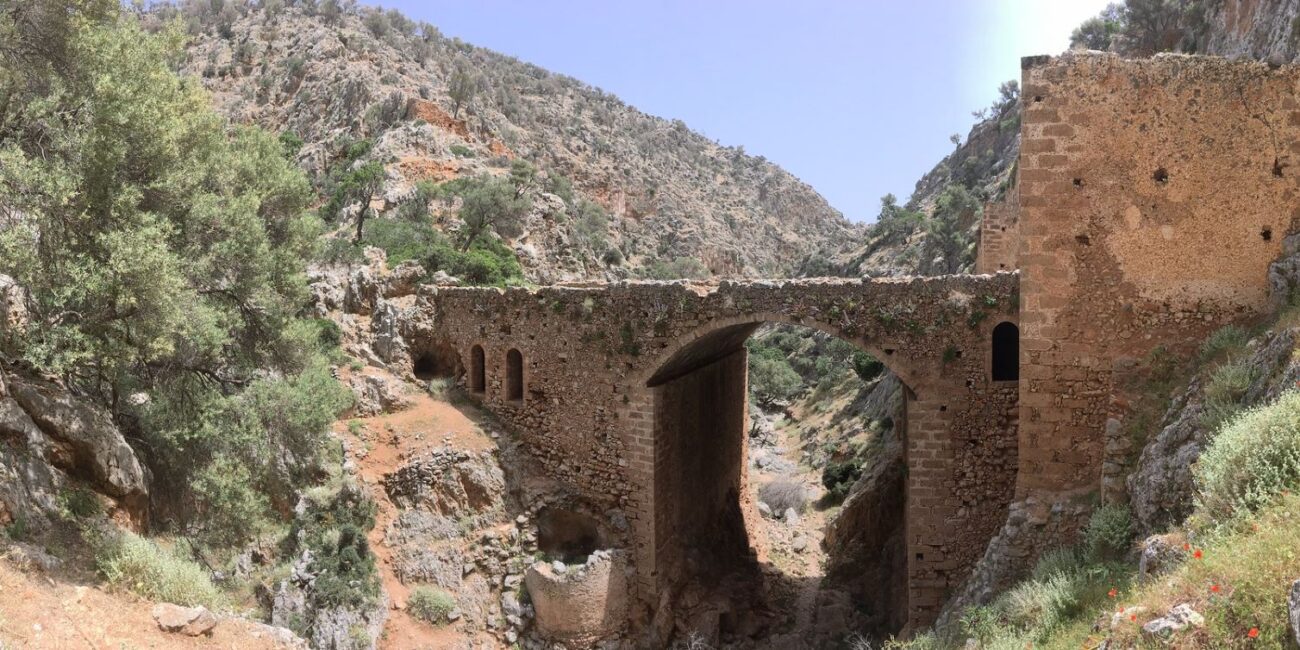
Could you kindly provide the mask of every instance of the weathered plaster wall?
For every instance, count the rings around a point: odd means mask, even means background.
[[[1083,54],[1025,59],[1021,94],[1025,104],[1019,177],[1022,286],[1022,344],[1019,497],[1037,491],[1095,490],[1102,475],[1108,419],[1112,436],[1120,431],[1126,401],[1117,380],[1161,345],[1179,353],[1190,349],[1215,328],[1256,315],[1268,305],[1267,268],[1300,215],[1295,160],[1300,119],[1296,98],[1300,69],[1186,56],[1159,56],[1151,60],[1124,60],[1112,55]]]
[[[636,570],[634,624],[645,626],[687,570],[683,546],[671,540],[705,519],[688,504],[700,494],[724,494],[744,472],[743,444],[729,436],[707,443],[691,438],[713,423],[730,430],[733,413],[713,414],[714,405],[734,406],[744,422],[744,339],[762,322],[802,324],[842,337],[881,359],[908,386],[906,525],[910,619],[917,625],[930,622],[949,593],[960,584],[1005,516],[1015,470],[1014,382],[992,382],[989,375],[991,329],[1001,321],[1017,322],[1017,275],[898,279],[722,283],[710,286],[679,283],[631,283],[581,288],[510,289],[424,288],[402,322],[402,337],[428,350],[440,339],[457,351],[465,368],[476,344],[484,349],[486,390],[472,394],[516,430],[528,449],[593,509],[627,524],[617,545],[630,549]],[[512,348],[523,356],[524,398],[516,401],[505,397],[506,358]],[[695,485],[681,473],[707,467],[720,469],[708,485]],[[708,392],[705,377],[729,383],[715,392]],[[656,409],[672,399],[686,409]],[[696,451],[713,457],[688,460],[682,456]]]

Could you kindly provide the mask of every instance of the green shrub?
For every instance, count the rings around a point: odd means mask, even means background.
[[[1033,633],[1033,636],[1040,636],[1058,627],[1083,609],[1080,594],[1086,580],[1085,576],[1078,572],[1055,574],[1043,580],[1031,580],[1020,583],[1001,596],[996,603],[1008,625],[1013,629]]]
[[[1213,370],[1204,389],[1203,411],[1200,424],[1208,429],[1216,429],[1238,412],[1241,407],[1241,399],[1254,380],[1257,372],[1246,358],[1227,361]]]
[[[15,516],[12,522],[4,527],[4,532],[11,540],[18,541],[25,541],[28,537],[31,531],[27,519],[20,514]]]
[[[198,525],[207,541],[237,543],[273,514],[271,508],[262,508],[263,497],[280,512],[292,508],[299,488],[320,480],[329,427],[337,415],[351,405],[351,393],[335,379],[322,358],[309,356],[308,366],[292,374],[259,378],[229,396],[207,385],[164,384],[138,413],[151,458],[168,460],[154,463],[155,494],[162,504],[172,500],[184,507],[185,522]],[[265,515],[257,520],[246,520],[260,510]],[[193,507],[183,497],[193,495]]]
[[[1134,533],[1131,515],[1127,506],[1119,504],[1109,504],[1095,509],[1084,532],[1084,542],[1090,557],[1097,560],[1116,560],[1122,558],[1129,550]]]
[[[523,272],[515,254],[498,240],[479,237],[468,250],[460,250],[427,223],[397,219],[378,219],[371,222],[359,244],[341,238],[331,240],[322,251],[322,261],[337,263],[355,263],[361,260],[360,251],[367,245],[384,249],[390,266],[409,260],[416,260],[430,273],[441,270],[471,285],[503,286],[523,283]]]
[[[150,540],[128,532],[121,532],[101,541],[95,557],[99,570],[110,585],[129,591],[149,600],[168,602],[183,606],[201,605],[213,609],[219,609],[226,600],[210,580],[208,572],[198,564]]]
[[[279,136],[279,141],[284,149],[285,155],[289,160],[293,160],[304,145],[304,140],[292,131],[284,131]]]
[[[770,404],[780,401],[787,401],[796,396],[804,387],[803,379],[791,366],[785,358],[777,354],[757,354],[751,357],[749,363],[750,391],[760,403]]]
[[[1082,558],[1074,548],[1063,548],[1048,550],[1041,555],[1032,572],[1031,577],[1035,580],[1045,580],[1050,577],[1056,575],[1071,573],[1079,569],[1082,564]]]
[[[469,148],[459,144],[453,144],[449,147],[449,151],[455,156],[463,158],[470,158],[475,157],[474,152]]]
[[[864,381],[870,381],[874,379],[884,372],[885,368],[884,364],[880,361],[867,353],[861,351],[855,350],[852,357],[853,368],[858,377]]]
[[[194,490],[202,515],[203,541],[219,547],[229,547],[251,538],[272,516],[269,498],[257,490],[251,473],[244,463],[223,454],[216,458],[199,472],[194,484]]]
[[[710,274],[708,268],[697,259],[689,257],[677,257],[670,260],[656,260],[642,270],[642,277],[649,279],[662,280],[689,279],[700,279],[707,278]]]
[[[833,500],[840,501],[844,499],[853,485],[862,474],[862,467],[853,460],[828,463],[822,471],[822,485],[827,488],[829,497]]]
[[[311,569],[317,577],[309,596],[317,609],[342,605],[358,606],[373,602],[380,590],[378,572],[374,557],[369,548],[366,534],[375,524],[376,506],[363,489],[345,482],[336,489],[323,488],[311,491],[305,495],[306,507],[295,520],[290,538],[309,549],[313,558]]]
[[[425,586],[418,586],[411,591],[407,604],[408,611],[415,617],[428,623],[436,625],[448,622],[447,617],[456,607],[453,597],[445,591]]]
[[[1236,325],[1227,325],[1212,333],[1203,343],[1200,349],[1200,356],[1203,361],[1211,360],[1225,353],[1232,353],[1240,351],[1248,341],[1248,333],[1242,328]]]
[[[82,487],[73,487],[62,491],[59,496],[59,508],[62,515],[66,518],[86,518],[100,515],[103,511],[103,506],[94,492]]]
[[[1200,505],[1211,518],[1221,520],[1256,511],[1283,490],[1300,486],[1300,392],[1288,391],[1271,404],[1246,411],[1230,421],[1209,444],[1194,467],[1193,472],[1200,494]]]

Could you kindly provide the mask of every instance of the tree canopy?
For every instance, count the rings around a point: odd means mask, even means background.
[[[0,269],[25,289],[29,323],[0,340],[2,356],[63,377],[69,385],[104,404],[120,422],[139,429],[156,480],[184,495],[203,472],[238,463],[260,490],[278,500],[309,472],[327,423],[347,400],[322,363],[320,329],[299,317],[307,298],[305,267],[321,232],[315,215],[307,209],[313,195],[305,176],[286,159],[285,147],[272,135],[255,128],[231,125],[215,113],[200,86],[175,74],[183,37],[178,26],[151,35],[110,1],[70,0],[64,2],[4,3],[0,16]],[[238,496],[209,479],[196,507],[221,508]],[[257,418],[255,405],[279,405]],[[34,30],[41,38],[5,38]]]

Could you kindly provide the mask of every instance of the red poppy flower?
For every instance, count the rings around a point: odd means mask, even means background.
[[[1137,620],[1137,616],[1136,614],[1132,614],[1130,617],[1130,620],[1136,622]]]
[[[1107,594],[1111,599],[1116,598],[1117,594],[1117,590],[1115,588],[1111,588],[1107,593]]]
[[[1198,549],[1193,553],[1193,557],[1197,559],[1201,559],[1203,556],[1202,549]]]
[[[1259,629],[1253,626],[1247,633],[1247,637],[1253,639],[1259,637]]]
[[[1210,587],[1210,591],[1216,593],[1220,592],[1221,589],[1219,585],[1215,584]]]
[[[1185,542],[1183,545],[1183,550],[1187,551],[1188,550],[1191,548],[1189,543]]]

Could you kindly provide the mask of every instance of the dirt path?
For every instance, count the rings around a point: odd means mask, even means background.
[[[279,647],[264,627],[239,619],[222,619],[214,629],[211,637],[189,637],[160,631],[151,614],[153,603],[136,599],[124,594],[110,593],[93,586],[79,586],[59,583],[43,575],[25,574],[5,560],[0,558],[0,648],[120,650],[124,648],[197,649],[236,649],[269,650]]]
[[[490,635],[467,636],[448,626],[436,627],[414,618],[404,609],[411,590],[397,576],[393,562],[392,551],[385,542],[385,531],[400,513],[388,497],[382,483],[386,475],[397,470],[408,459],[430,448],[443,445],[470,451],[481,451],[494,447],[495,443],[464,411],[411,385],[410,406],[396,413],[338,421],[334,432],[349,443],[349,457],[356,465],[356,474],[369,489],[378,506],[377,521],[368,538],[379,565],[383,586],[390,600],[390,612],[378,647],[393,650],[445,648],[473,639],[477,644],[496,642]],[[363,372],[379,374],[376,370],[368,368]]]
[[[768,463],[768,469],[751,468],[749,473],[751,489],[756,491],[766,483],[776,480],[797,482],[805,488],[809,504],[793,525],[780,518],[761,517],[760,538],[764,541],[767,561],[780,572],[781,585],[778,589],[790,620],[788,631],[800,637],[805,632],[815,630],[818,624],[817,611],[823,589],[822,583],[827,557],[822,545],[826,526],[834,511],[819,509],[816,504],[824,492],[818,472],[801,463],[802,442],[799,438],[799,428],[779,421],[774,429],[775,447],[780,450],[779,457],[786,464]],[[783,603],[773,603],[779,608]],[[768,447],[767,454],[774,450]]]

